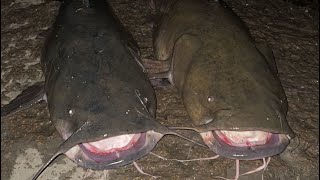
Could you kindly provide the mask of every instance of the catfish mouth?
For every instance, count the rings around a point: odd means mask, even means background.
[[[111,169],[126,165],[131,163],[141,158],[150,152],[154,148],[156,144],[163,136],[163,134],[152,131],[143,132],[134,134],[127,134],[111,137],[106,138],[97,141],[78,144],[69,150],[65,153],[69,158],[79,165],[88,168],[98,170],[107,169]]]
[[[270,157],[280,153],[285,150],[285,149],[289,143],[289,139],[287,135],[268,132],[262,131],[232,131],[218,130],[214,130],[201,133],[200,134],[202,137],[205,144],[213,151],[219,155],[228,158],[232,159],[245,160],[250,160],[261,159],[265,157]]]

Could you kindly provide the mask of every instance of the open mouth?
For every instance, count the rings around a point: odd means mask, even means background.
[[[146,133],[140,133],[136,134],[128,134],[107,138],[99,141],[87,143],[84,143],[79,145],[83,152],[91,159],[99,163],[103,162],[112,161],[130,154],[130,151],[137,151],[144,145],[146,138]]]
[[[209,131],[201,133],[203,140],[208,147],[217,154],[227,158],[243,160],[248,160],[261,159],[261,158],[273,156],[282,152],[286,148],[289,143],[289,138],[284,134],[278,134],[269,132],[261,131],[232,131],[216,130],[214,131]]]
[[[81,166],[92,169],[110,169],[129,164],[136,160],[141,158],[147,154],[153,149],[157,142],[161,139],[163,135],[159,133],[152,131],[148,131],[140,133],[132,134],[126,134],[107,138],[97,141],[79,144],[75,146],[65,153],[68,157]]]
[[[267,144],[267,143],[270,139],[272,135],[272,133],[260,131],[242,131],[244,132],[238,131],[215,131],[216,134],[220,140],[229,145],[239,147],[247,147],[261,145]]]

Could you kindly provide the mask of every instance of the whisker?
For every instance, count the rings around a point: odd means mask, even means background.
[[[266,165],[263,170],[262,175],[262,180],[264,180],[264,176],[263,175],[271,159],[271,157],[268,157],[267,160]],[[265,161],[265,158],[262,159]]]
[[[133,164],[138,171],[142,174],[148,176],[149,176],[156,179],[157,178],[161,177],[159,176],[154,176],[143,171],[136,162],[133,162]]]
[[[196,161],[207,160],[211,160],[216,159],[220,156],[218,155],[214,156],[205,158],[201,158],[189,159],[184,160],[180,159],[169,159],[161,156],[151,152],[149,154],[153,155],[163,160],[177,161],[180,162],[189,162]]]

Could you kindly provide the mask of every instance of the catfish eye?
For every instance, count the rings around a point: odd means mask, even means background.
[[[147,103],[148,102],[148,98],[146,97],[144,97],[143,100],[144,103]]]
[[[73,116],[74,114],[74,110],[72,109],[71,108],[68,112],[70,116]]]
[[[210,103],[214,101],[214,98],[212,96],[208,96],[207,101]]]

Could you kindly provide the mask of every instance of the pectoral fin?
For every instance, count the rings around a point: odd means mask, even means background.
[[[43,82],[32,85],[23,91],[14,99],[8,104],[2,107],[1,110],[1,117],[8,116],[6,115],[11,115],[18,112],[29,108],[43,100],[47,100],[46,99],[44,88],[44,82]]]

